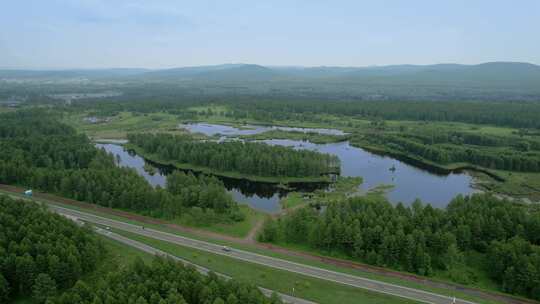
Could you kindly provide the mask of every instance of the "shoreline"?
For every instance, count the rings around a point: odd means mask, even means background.
[[[173,161],[164,161],[157,158],[156,156],[146,153],[140,148],[131,144],[127,143],[123,145],[126,149],[131,150],[144,159],[162,166],[170,166],[180,170],[187,170],[211,175],[255,182],[261,182],[273,184],[283,184],[306,183],[331,183],[333,179],[329,176],[313,177],[269,177],[252,175],[235,172],[229,172],[217,171],[210,168],[178,163]],[[337,174],[337,172],[329,172],[326,174]]]

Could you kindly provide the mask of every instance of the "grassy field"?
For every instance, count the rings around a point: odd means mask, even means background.
[[[268,267],[241,261],[224,256],[203,251],[180,246],[165,242],[121,231],[115,231],[115,232],[144,243],[199,265],[220,273],[226,274],[238,280],[264,287],[280,292],[311,300],[323,304],[384,303],[417,303],[408,300],[376,293],[335,283],[308,277],[289,272],[273,269]]]
[[[92,115],[89,113],[73,114],[64,116],[63,121],[77,129],[78,131],[83,132],[93,139],[125,139],[128,132],[157,132],[182,133],[183,131],[178,128],[179,121],[176,116],[171,114],[160,112],[148,114],[136,114],[129,112],[120,112],[118,115],[106,118],[109,120],[97,123],[89,123],[83,119]]]
[[[323,204],[341,201],[347,198],[360,194],[359,187],[362,182],[362,177],[339,177],[331,186],[331,191],[317,190],[313,192],[309,193],[292,192],[280,201],[283,209],[288,209],[297,208],[300,206],[307,205],[310,203],[318,203]]]
[[[213,232],[225,235],[242,238],[247,236],[250,231],[259,221],[263,221],[267,215],[264,213],[253,209],[248,206],[244,205],[239,205],[241,212],[245,215],[245,219],[243,221],[230,223],[220,223],[214,224],[207,226],[198,226],[195,224],[186,222],[181,219],[175,222],[181,225],[186,225],[198,228],[199,229]]]
[[[453,272],[445,271],[435,271],[433,275],[429,277],[431,280],[443,282],[451,282],[478,289],[490,291],[503,294],[501,287],[489,277],[487,266],[485,264],[485,259],[480,253],[474,252],[467,252],[465,255],[465,260],[464,264],[455,269]],[[281,247],[300,252],[310,253],[316,255],[331,257],[339,259],[357,262],[362,262],[357,259],[354,259],[338,251],[322,251],[310,248],[309,246],[303,244],[287,243],[279,242],[275,244]],[[480,303],[497,303],[484,300],[480,300],[473,297],[460,295],[464,298]],[[395,279],[385,280],[399,285],[403,285],[399,280]],[[435,292],[452,296],[452,294],[439,290]],[[418,288],[422,290],[427,288]]]
[[[540,202],[540,173],[532,173],[514,172],[495,170],[497,174],[505,179],[505,181],[501,182],[494,180],[490,177],[480,173],[475,175],[478,180],[477,184],[480,189],[489,191],[506,196],[529,199],[535,202]]]
[[[0,113],[3,113],[15,111],[15,109],[2,106],[0,106]]]
[[[280,203],[283,209],[289,209],[298,208],[299,206],[306,205],[309,203],[307,199],[308,198],[305,198],[303,193],[297,192],[292,192],[288,193],[280,202]]]

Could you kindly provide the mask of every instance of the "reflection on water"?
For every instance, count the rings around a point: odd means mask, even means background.
[[[123,167],[134,168],[138,174],[144,177],[151,185],[155,186],[159,185],[165,188],[166,180],[166,175],[160,170],[152,175],[145,171],[144,168],[145,160],[139,156],[132,152],[125,151],[123,147],[119,145],[115,144],[96,144],[96,147],[105,149],[108,152],[113,154],[119,162],[119,165]]]
[[[280,211],[280,199],[287,194],[286,190],[279,188],[276,184],[256,182],[245,180],[222,177],[218,177],[237,202],[250,205],[254,208],[264,211],[272,213]],[[152,175],[144,170],[145,160],[131,151],[126,151],[122,146],[115,144],[95,144],[99,148],[103,148],[108,152],[114,154],[119,161],[119,165],[123,167],[127,167],[135,169],[139,175],[143,176],[151,185],[165,187],[166,185],[166,176],[176,169],[170,166],[164,166],[150,162],[148,163],[157,168],[156,173]],[[310,185],[296,184],[298,188],[303,190],[322,186],[324,185]],[[186,172],[190,172],[190,170],[182,170]],[[198,174],[196,171],[191,173]]]
[[[390,157],[377,155],[362,149],[351,146],[348,142],[325,144],[315,144],[305,141],[283,140],[264,140],[269,144],[293,147],[297,149],[307,149],[335,155],[341,159],[341,176],[363,177],[361,189],[365,191],[380,185],[393,185],[394,187],[387,192],[387,198],[393,203],[402,202],[409,205],[417,198],[436,207],[444,207],[458,194],[469,194],[475,191],[471,186],[472,177],[464,173],[453,173],[446,175],[438,175],[415,167]]]
[[[212,136],[218,134],[228,136],[233,136],[250,135],[259,134],[267,131],[274,130],[292,131],[308,133],[314,133],[330,135],[344,135],[348,134],[340,130],[334,129],[312,128],[287,127],[273,126],[244,125],[241,129],[230,126],[204,123],[195,123],[191,124],[182,124],[178,126],[193,133],[201,133],[208,136]]]
[[[366,191],[379,185],[394,185],[387,193],[387,197],[391,202],[409,204],[418,199],[437,207],[445,207],[451,199],[459,194],[467,195],[476,191],[471,187],[472,177],[464,173],[454,173],[442,175],[435,174],[415,167],[390,157],[376,155],[360,148],[353,147],[347,142],[324,144],[314,144],[306,141],[280,140],[263,140],[266,144],[288,146],[298,149],[307,149],[335,155],[341,159],[341,176],[363,177],[363,183],[360,187],[362,191]],[[247,204],[257,209],[269,212],[278,212],[280,209],[279,200],[288,192],[274,184],[257,182],[252,182],[247,180],[219,177],[233,197],[240,203]],[[120,165],[133,168],[154,186],[159,185],[164,187],[166,182],[166,176],[174,168],[152,164],[160,170],[152,176],[143,169],[145,161],[140,157],[123,150],[122,146],[111,144],[96,144],[114,154],[120,156]],[[252,129],[241,130],[233,127],[207,124],[190,124],[188,129],[192,132],[200,132],[210,136],[216,134],[229,135],[227,136],[254,134],[266,131],[273,127],[252,126]],[[291,186],[295,189],[308,192],[327,187],[325,183],[313,184],[298,183]],[[332,132],[341,131],[328,129],[315,129]],[[313,129],[301,129],[309,131]]]

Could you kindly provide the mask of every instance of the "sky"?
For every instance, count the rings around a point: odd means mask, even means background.
[[[346,1],[334,0],[280,1],[232,0],[210,1],[138,0],[0,0],[0,68],[53,69],[134,67],[147,68],[163,68],[230,63],[250,63],[271,66],[371,66],[376,65],[454,63],[474,64],[493,61],[516,61],[540,64],[540,1],[536,0],[412,0]]]

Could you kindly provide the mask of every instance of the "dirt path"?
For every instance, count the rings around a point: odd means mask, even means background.
[[[249,232],[247,236],[243,239],[247,242],[253,244],[256,243],[256,238],[260,229],[263,227],[265,220],[266,219],[259,219]]]
[[[457,291],[488,300],[514,304],[531,303],[540,303],[532,300],[522,299],[494,292],[486,291],[450,283],[436,281],[411,274],[399,272],[388,269],[335,258],[320,256],[315,254],[297,251],[269,244],[258,243],[255,239],[258,231],[265,222],[260,219],[245,238],[241,238],[224,235],[203,230],[174,224],[158,219],[135,214],[123,211],[77,201],[45,193],[34,192],[34,197],[47,201],[56,202],[74,206],[85,209],[97,211],[145,223],[158,225],[182,232],[187,232],[200,236],[219,240],[223,240],[241,244],[250,244],[259,248],[290,256],[300,257],[309,260],[345,268],[401,279],[431,287]],[[13,193],[21,194],[25,189],[13,186],[5,185],[0,184],[0,190]]]

